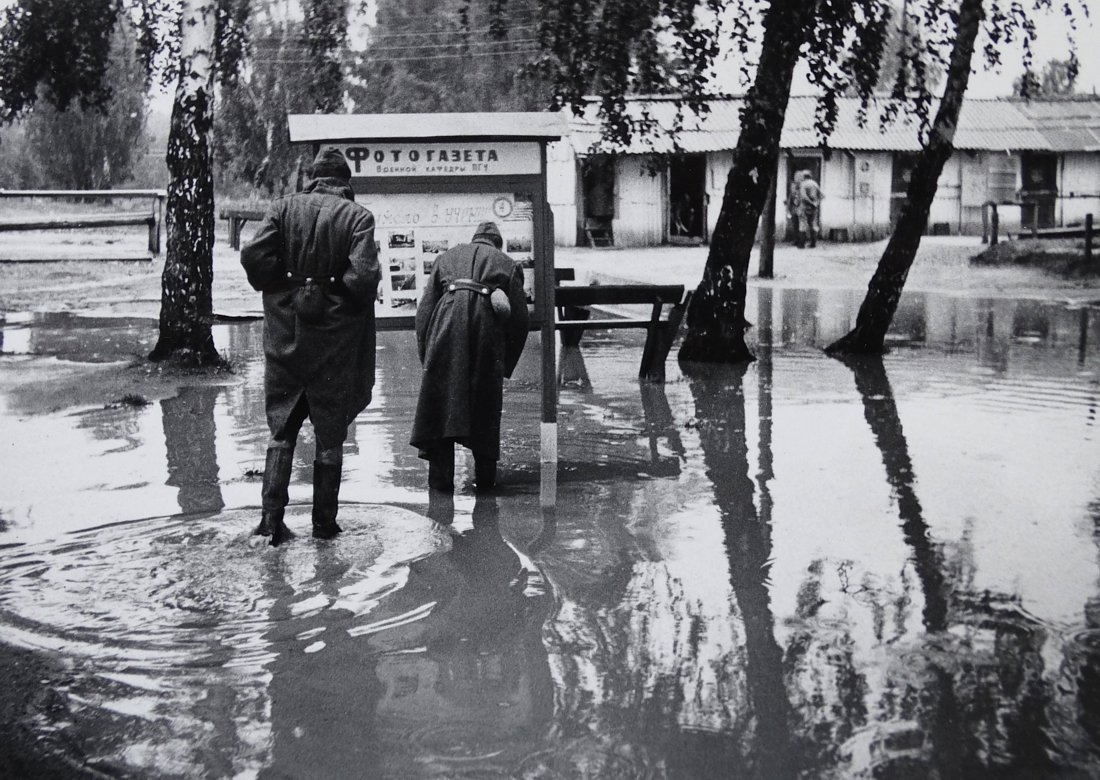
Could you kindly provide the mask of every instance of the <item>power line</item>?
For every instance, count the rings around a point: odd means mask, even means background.
[[[465,30],[458,29],[452,30],[427,30],[418,32],[384,33],[370,36],[372,40],[376,39],[395,38],[413,37],[431,35],[466,35],[495,33],[501,31],[511,31],[538,28],[537,22],[528,24],[512,25],[496,28],[489,27]]]
[[[363,55],[363,59],[375,62],[394,62],[418,60],[477,58],[525,54],[539,54],[541,49],[535,48],[518,49],[493,52],[473,52],[418,56],[394,57],[376,57],[369,55]],[[315,60],[300,58],[255,58],[250,61],[256,64],[315,64]]]
[[[519,38],[510,40],[490,41],[467,41],[451,43],[426,44],[417,44],[406,46],[377,47],[370,47],[360,50],[345,50],[347,54],[356,55],[371,56],[371,52],[411,52],[424,50],[454,48],[463,46],[470,47],[488,47],[515,44],[527,44],[538,43],[539,39],[535,38]],[[309,50],[306,46],[281,47],[283,51],[300,52]]]
[[[466,30],[456,29],[449,29],[427,30],[416,32],[386,33],[370,34],[370,40],[381,40],[393,38],[424,37],[434,35],[475,35],[494,33],[501,31],[509,32],[520,30],[537,29],[538,23],[528,23],[530,24],[511,25],[495,28],[486,27]],[[262,38],[254,42],[263,44],[274,43],[270,38]],[[293,34],[297,38],[300,34],[300,30]]]

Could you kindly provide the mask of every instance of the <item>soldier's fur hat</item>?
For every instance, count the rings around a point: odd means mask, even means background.
[[[473,237],[475,240],[479,238],[488,239],[496,248],[501,249],[503,245],[503,239],[499,229],[496,223],[492,221],[485,221],[478,226]]]
[[[351,176],[351,171],[344,155],[339,149],[329,147],[320,151],[313,162],[311,169],[311,175],[313,179],[324,178],[337,178],[350,182]]]

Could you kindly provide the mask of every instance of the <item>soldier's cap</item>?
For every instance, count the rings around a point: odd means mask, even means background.
[[[316,157],[311,167],[311,175],[313,179],[324,178],[336,178],[351,181],[351,171],[344,155],[339,149],[330,147],[320,151]]]
[[[489,239],[499,250],[503,245],[503,239],[499,229],[496,223],[492,221],[485,221],[478,225],[473,237],[475,240],[479,238]]]

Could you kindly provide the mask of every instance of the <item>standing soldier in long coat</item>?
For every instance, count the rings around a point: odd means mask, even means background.
[[[317,440],[314,465],[312,521],[314,538],[330,539],[342,530],[336,523],[344,443],[350,423],[370,402],[374,383],[376,342],[374,304],[380,276],[372,212],[354,202],[349,165],[341,151],[333,149],[321,151],[312,165],[311,179],[303,191],[275,200],[252,241],[241,250],[241,261],[251,285],[263,293],[266,415],[270,431],[262,489],[262,518],[254,534],[268,536],[274,546],[291,536],[284,522],[295,443],[301,426],[308,416]]]
[[[805,242],[811,248],[816,246],[817,237],[820,230],[820,206],[823,196],[820,186],[813,178],[811,171],[803,171],[803,176],[799,184],[799,221],[801,241]]]
[[[429,462],[429,487],[450,494],[454,489],[455,443],[471,449],[475,460],[475,485],[480,492],[494,488],[500,449],[500,428],[504,377],[512,375],[526,341],[529,324],[522,269],[502,251],[503,239],[495,222],[484,222],[477,228],[471,243],[454,247],[437,257],[415,317],[419,356],[424,368],[411,442]]]

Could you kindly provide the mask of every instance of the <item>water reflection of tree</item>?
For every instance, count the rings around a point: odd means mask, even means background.
[[[748,700],[754,719],[754,732],[745,748],[744,766],[751,776],[763,778],[795,777],[798,764],[792,748],[792,712],[784,681],[783,653],[775,637],[768,582],[772,554],[770,496],[765,492],[761,515],[757,513],[754,497],[754,484],[749,474],[745,403],[743,384],[746,365],[716,366],[695,372],[689,382],[695,405],[696,418],[705,465],[720,513],[729,564],[730,583],[745,629],[744,663]],[[734,735],[725,735],[716,746],[723,754],[736,752],[741,745]],[[770,472],[770,446],[761,448],[762,473]]]
[[[1076,691],[1076,705],[1074,716],[1077,724],[1086,738],[1084,742],[1084,750],[1094,756],[1100,756],[1100,592],[1088,599],[1084,607],[1085,621],[1084,630],[1076,633],[1067,644],[1065,667],[1062,673],[1067,689]],[[1089,509],[1094,543],[1100,548],[1100,497],[1090,502]]]
[[[229,342],[228,351],[238,381],[224,388],[225,409],[233,419],[237,432],[236,439],[249,448],[254,460],[263,460],[269,435],[266,423],[263,372],[262,321],[234,323],[227,329]]]
[[[941,546],[934,543],[916,492],[912,462],[890,383],[880,356],[845,360],[854,373],[865,416],[883,460],[889,484],[896,500],[902,532],[924,595],[924,638],[920,647],[912,648],[884,686],[878,715],[900,727],[885,730],[877,748],[876,777],[927,771],[943,777],[977,777],[994,770],[1024,772],[1031,776],[1049,776],[1058,772],[1056,755],[1063,761],[1067,753],[1055,744],[1063,737],[1051,727],[1048,715],[1056,694],[1043,678],[1046,629],[1022,609],[1018,598],[1006,593],[976,592],[968,586],[967,570],[973,570],[973,560],[949,560]],[[920,724],[919,734],[903,724],[914,719]]]
[[[563,776],[644,776],[659,767],[671,777],[794,777],[798,766],[791,735],[791,712],[784,683],[782,652],[775,638],[767,576],[771,553],[770,494],[762,488],[760,516],[754,504],[754,485],[749,473],[743,367],[720,367],[689,382],[696,402],[695,419],[707,480],[714,493],[720,529],[696,528],[701,535],[717,529],[725,550],[685,539],[669,543],[688,556],[682,569],[675,550],[670,557],[638,547],[650,535],[623,533],[612,547],[618,554],[609,561],[605,555],[592,560],[601,564],[575,577],[556,572],[565,589],[561,613],[549,627],[550,643],[561,649],[556,661],[558,696],[557,720],[561,734],[558,769]],[[762,415],[760,477],[765,486],[770,476],[770,370],[762,373]],[[729,587],[727,599],[714,592],[710,575],[721,558]],[[770,348],[761,349],[764,363],[770,361]]]
[[[220,486],[216,447],[216,426],[214,412],[220,387],[191,387],[182,387],[177,396],[161,401],[162,416],[167,454],[167,485],[179,488],[178,502],[182,512],[216,512],[225,507]]]

